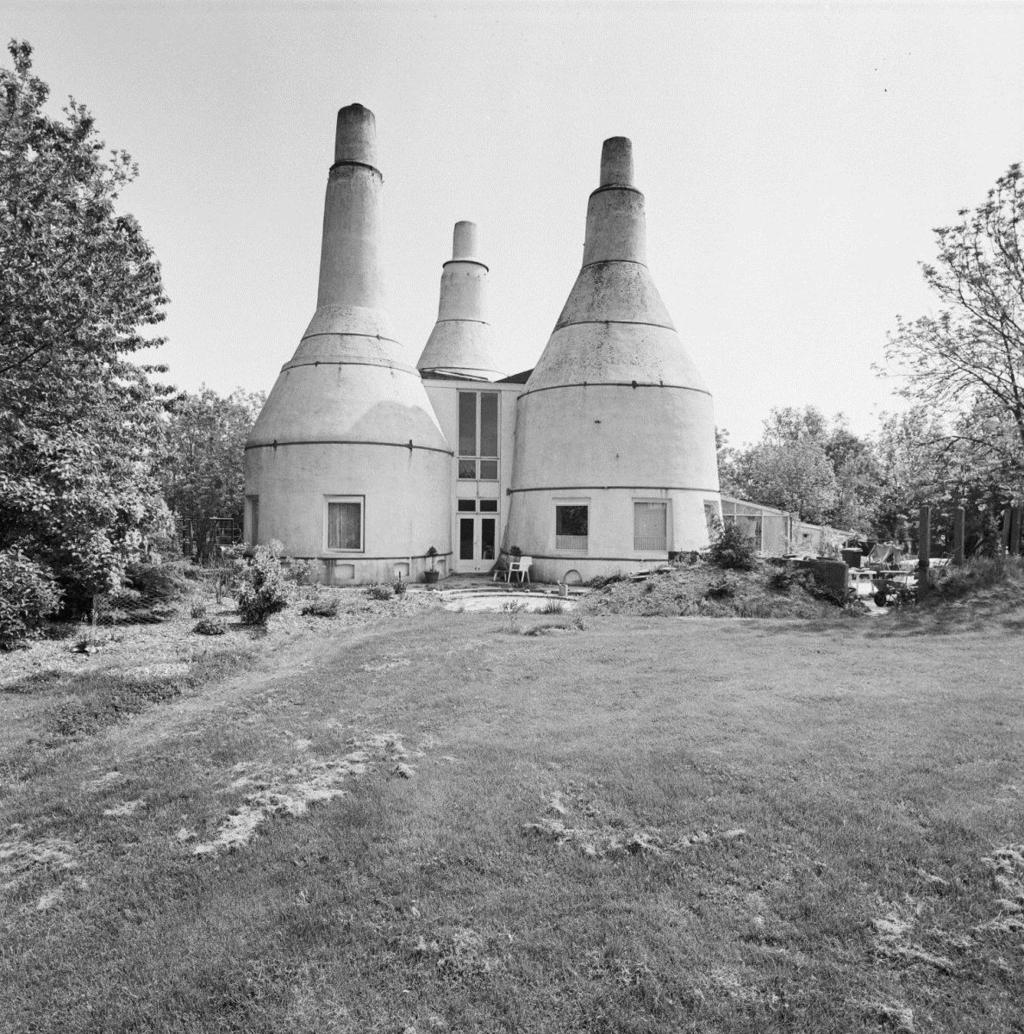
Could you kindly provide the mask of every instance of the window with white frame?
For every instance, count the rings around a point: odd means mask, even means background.
[[[635,501],[634,506],[634,549],[638,551],[666,551],[668,547],[667,542],[667,501]]]
[[[589,526],[589,506],[581,503],[568,503],[555,505],[555,529],[556,549],[560,551],[585,553],[588,548]]]
[[[326,549],[333,552],[362,552],[364,531],[364,496],[331,496],[326,498],[325,527],[325,541]]]
[[[458,396],[458,478],[465,480],[498,480],[499,431],[499,393],[491,391],[459,391]]]

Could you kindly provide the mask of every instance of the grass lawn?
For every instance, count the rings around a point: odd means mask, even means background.
[[[471,1032],[1024,1031],[1024,646],[1013,618],[970,627],[895,617],[814,622],[587,616],[585,629],[523,635],[558,616],[451,613],[423,608],[363,623],[290,618],[257,642],[234,637],[219,659],[192,657],[174,692],[158,693],[119,717],[85,705],[116,658],[101,653],[82,662],[98,670],[9,680],[0,702],[6,757],[0,812],[0,1031]],[[66,714],[100,714],[93,723],[59,724]]]

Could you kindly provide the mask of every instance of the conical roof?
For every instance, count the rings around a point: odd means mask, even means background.
[[[585,249],[582,266],[545,349],[527,383],[526,392],[573,384],[641,384],[670,385],[708,391],[691,355],[680,340],[646,264],[645,204],[643,195],[633,184],[631,142],[618,136],[603,143],[600,185],[589,198]]]

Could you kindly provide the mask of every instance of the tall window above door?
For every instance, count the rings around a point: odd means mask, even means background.
[[[498,480],[499,435],[499,393],[487,391],[459,391],[458,396],[458,478],[464,480]]]

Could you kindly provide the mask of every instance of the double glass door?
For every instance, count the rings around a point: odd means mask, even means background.
[[[497,555],[498,529],[497,500],[458,500],[458,571],[463,572],[485,572],[493,568]]]

